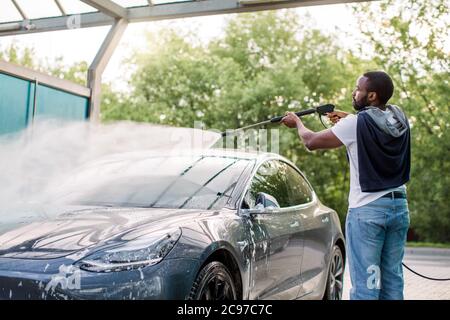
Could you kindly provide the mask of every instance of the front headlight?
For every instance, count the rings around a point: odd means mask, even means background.
[[[167,232],[160,232],[153,235],[150,244],[147,238],[145,244],[140,241],[131,241],[115,248],[107,249],[89,256],[77,263],[80,268],[87,271],[100,272],[109,272],[129,270],[157,264],[169,253],[181,236],[181,230],[180,228]]]

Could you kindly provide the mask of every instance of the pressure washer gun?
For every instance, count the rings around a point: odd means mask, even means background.
[[[324,104],[326,105],[321,105],[315,108],[313,108],[301,111],[294,113],[299,117],[300,117],[311,114],[317,113],[321,116],[334,111],[335,107],[333,104]],[[260,126],[272,123],[278,123],[285,117],[283,116],[277,116],[268,120],[254,124],[244,127],[232,130],[228,130],[221,133],[222,137],[235,134],[238,131],[240,131],[252,128],[258,126]]]

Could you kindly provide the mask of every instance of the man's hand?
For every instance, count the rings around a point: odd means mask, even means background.
[[[287,112],[285,117],[280,121],[285,125],[290,128],[297,128],[299,137],[302,141],[308,150],[324,149],[328,149],[335,148],[342,146],[342,142],[338,139],[330,129],[323,130],[317,133],[310,130],[305,127],[299,117],[295,113],[291,112]],[[344,117],[348,115],[348,114],[344,112],[338,112]]]
[[[302,124],[301,120],[300,119],[295,113],[291,112],[286,112],[285,118],[284,116],[281,121],[281,122],[290,128],[294,128],[298,127],[298,124]]]
[[[341,118],[345,118],[349,113],[341,111],[334,111],[326,114],[328,118],[329,118],[332,123],[336,124]]]

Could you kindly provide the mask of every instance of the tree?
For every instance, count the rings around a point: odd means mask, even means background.
[[[33,59],[34,53],[34,49],[26,47],[21,49],[16,43],[12,43],[11,45],[3,49],[0,53],[0,59],[16,64],[21,65],[25,67],[31,68],[35,67],[35,63]]]
[[[0,59],[35,70],[60,78],[72,81],[82,85],[86,85],[88,65],[86,61],[76,62],[70,65],[67,64],[61,56],[52,61],[46,60],[47,61],[40,60],[35,58],[35,52],[34,48],[20,46],[18,43],[13,42],[7,47],[0,51]]]

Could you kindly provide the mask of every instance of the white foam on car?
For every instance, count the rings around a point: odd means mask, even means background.
[[[56,186],[64,181],[66,176],[84,164],[108,155],[117,153],[148,150],[167,155],[176,154],[182,151],[184,156],[190,150],[194,153],[209,148],[221,138],[220,133],[192,128],[181,128],[148,124],[127,122],[119,122],[107,124],[94,124],[87,122],[66,122],[45,120],[36,122],[24,130],[18,133],[0,137],[0,231],[9,223],[19,223],[39,219],[44,219],[49,216],[48,208],[43,206],[42,196],[50,186]]]

